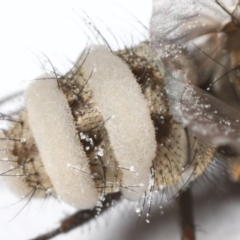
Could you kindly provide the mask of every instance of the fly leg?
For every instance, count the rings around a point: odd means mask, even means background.
[[[106,195],[101,207],[96,207],[92,209],[82,210],[79,211],[63,220],[58,228],[55,229],[45,234],[44,234],[32,239],[33,240],[46,240],[51,239],[56,236],[64,233],[68,233],[69,232],[77,227],[81,226],[86,223],[93,219],[98,215],[103,213],[104,212],[112,206],[113,202],[118,201],[120,200],[121,194],[122,193],[116,192],[118,193],[113,193]]]
[[[180,193],[178,201],[180,216],[180,222],[182,231],[182,235],[181,240],[196,240],[195,231],[194,219],[194,215],[193,210],[194,210],[193,205],[193,201],[191,187],[190,185],[185,191],[181,192],[181,195]]]

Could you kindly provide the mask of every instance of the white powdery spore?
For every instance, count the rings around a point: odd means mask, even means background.
[[[97,201],[97,192],[93,181],[90,175],[90,170],[87,157],[79,140],[75,129],[73,117],[65,95],[58,89],[57,80],[35,80],[29,87],[25,93],[25,100],[27,108],[29,123],[45,169],[50,178],[55,190],[57,194],[62,200],[71,205],[81,209],[94,207]]]
[[[175,120],[180,123],[183,123],[183,118],[182,113],[180,109],[180,102],[182,95],[184,91],[184,83],[177,79],[175,79],[171,76],[166,76],[165,79],[165,88],[170,104],[171,107],[170,108],[171,113],[174,117]]]
[[[137,82],[129,68],[121,59],[114,55],[104,47],[97,47],[90,52],[83,67],[85,71],[86,77],[91,75],[89,82],[95,100],[100,110],[105,122],[105,126],[108,132],[112,148],[120,167],[124,168],[123,173],[123,184],[126,188],[123,189],[123,195],[128,198],[134,200],[139,200],[147,188],[149,181],[151,164],[156,152],[156,144],[154,127],[150,117],[149,109],[146,101]],[[134,171],[128,170],[134,167]]]

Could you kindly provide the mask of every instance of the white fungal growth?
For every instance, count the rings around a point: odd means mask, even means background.
[[[139,200],[147,189],[150,177],[150,168],[156,153],[156,144],[154,127],[150,117],[150,112],[146,101],[137,82],[129,68],[121,59],[114,55],[107,49],[103,47],[97,47],[90,52],[86,61],[83,67],[86,79],[90,76],[89,84],[93,92],[93,95],[103,117],[104,121],[106,121],[105,126],[108,132],[112,148],[120,167],[131,169],[134,167],[135,171],[123,170],[123,184],[125,188],[122,191],[124,196],[132,200]]]
[[[171,113],[174,117],[177,122],[182,123],[182,113],[180,109],[180,102],[182,95],[184,91],[184,83],[177,79],[176,79],[172,76],[168,76],[166,77],[165,78],[165,89],[169,99],[170,105],[170,109]]]
[[[25,94],[25,98],[27,109],[29,123],[43,162],[45,169],[51,180],[55,190],[60,199],[71,205],[81,209],[86,208],[90,208],[96,205],[97,199],[97,192],[93,181],[90,176],[91,175],[88,160],[82,146],[80,144],[78,135],[75,129],[73,117],[69,106],[65,96],[58,88],[56,80],[39,80],[41,81],[36,81],[30,85]]]

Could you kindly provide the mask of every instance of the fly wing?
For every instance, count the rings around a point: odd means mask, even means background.
[[[150,23],[150,27],[151,43],[155,50],[159,51],[161,55],[169,56],[169,54],[173,56],[178,53],[180,53],[182,47],[187,47],[192,40],[198,37],[213,31],[220,30],[225,23],[230,18],[227,13],[223,11],[219,11],[217,4],[213,1],[205,0],[200,1],[188,0],[181,1],[167,0],[164,1],[160,0],[153,0],[153,11],[152,18]],[[219,21],[220,18],[223,21]]]
[[[196,65],[195,70],[198,76],[187,79],[197,86],[207,83],[212,82],[221,77],[225,74],[228,78],[227,72],[231,70],[230,61],[229,46],[238,44],[239,40],[238,33],[234,33],[231,37],[229,34],[232,18],[239,23],[239,2],[234,0],[227,0],[223,1],[217,0],[212,1],[206,0],[197,1],[193,0],[181,0],[177,1],[169,0],[164,1],[158,0],[153,0],[153,12],[150,24],[150,30],[151,46],[157,54],[157,58],[163,59],[168,64],[172,61],[178,61],[181,67],[185,69],[186,65],[182,63],[183,56],[186,52],[191,60]],[[227,32],[225,26],[229,29]]]
[[[168,0],[164,1],[160,0],[153,0],[153,12],[150,24],[150,34],[151,46],[156,54],[156,58],[164,62],[167,74],[165,78],[166,87],[166,91],[170,99],[172,112],[175,118],[186,126],[192,131],[194,135],[202,140],[215,146],[226,145],[231,146],[240,153],[239,147],[240,141],[240,112],[234,109],[239,109],[239,101],[236,97],[227,73],[232,71],[228,65],[230,58],[228,53],[224,54],[220,51],[214,49],[222,49],[225,43],[224,39],[220,39],[218,42],[214,41],[216,32],[221,31],[226,23],[230,20],[230,16],[239,2],[234,0],[224,1],[212,1],[206,0],[198,1],[190,0],[178,1]],[[198,86],[204,84],[209,86],[212,82],[211,93],[207,91],[201,90]],[[215,83],[215,79],[222,79]],[[217,98],[212,96],[213,93]]]

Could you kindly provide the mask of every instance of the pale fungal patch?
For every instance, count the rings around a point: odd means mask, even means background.
[[[166,76],[165,79],[165,89],[169,99],[170,105],[171,106],[170,109],[171,113],[177,122],[183,124],[183,122],[182,117],[183,119],[182,113],[180,107],[180,102],[182,95],[184,91],[184,83],[176,79],[171,76]]]
[[[141,198],[143,194],[147,189],[150,177],[150,168],[156,153],[156,148],[155,131],[150,116],[148,105],[141,92],[141,90],[128,66],[119,58],[113,55],[109,50],[104,47],[95,47],[90,53],[83,67],[86,79],[91,75],[89,82],[91,88],[96,102],[106,123],[105,124],[107,130],[110,138],[110,143],[120,167],[128,168],[129,171],[123,171],[123,184],[127,189],[122,190],[124,196],[133,200],[137,200]],[[135,171],[130,171],[134,167]]]
[[[91,175],[88,160],[82,146],[80,144],[78,135],[75,128],[72,114],[66,98],[59,89],[56,80],[42,80],[36,81],[30,85],[25,94],[25,98],[28,115],[29,124],[41,156],[45,169],[51,180],[59,198],[69,204],[81,209],[86,208],[90,208],[96,205],[97,199],[97,192],[95,188],[94,183],[90,176]]]

